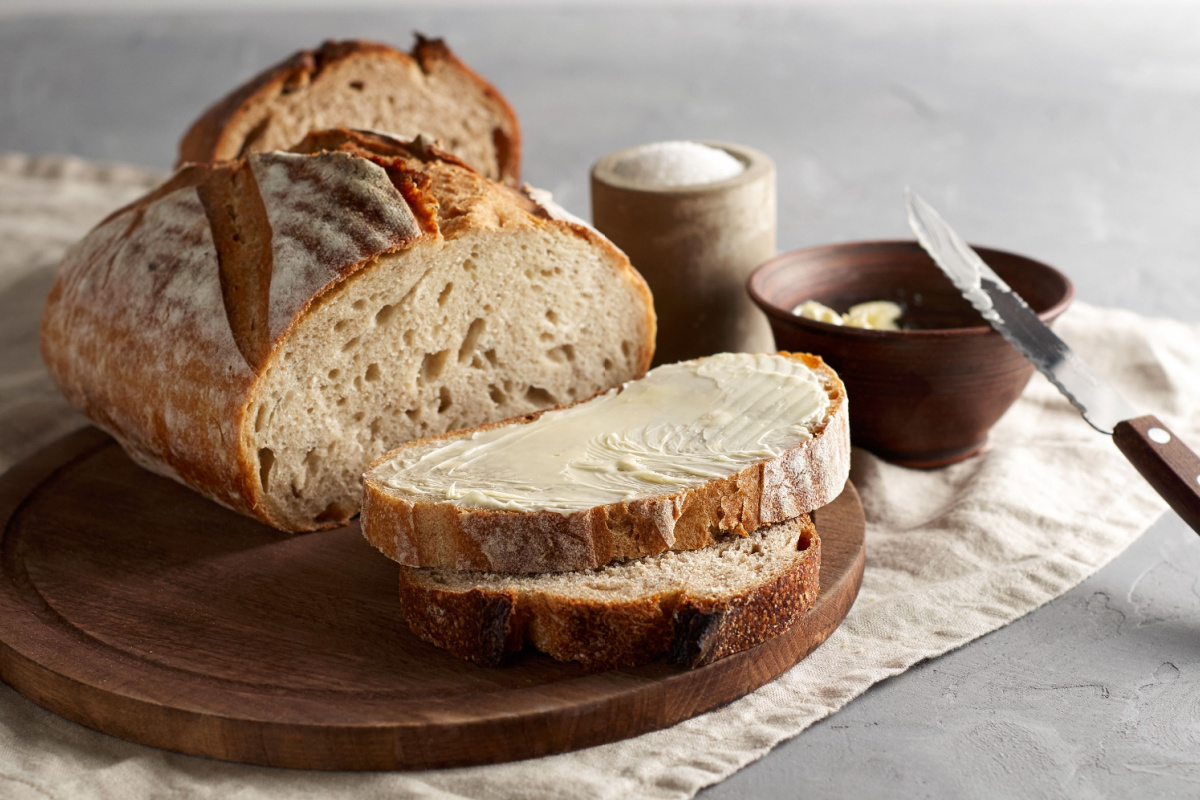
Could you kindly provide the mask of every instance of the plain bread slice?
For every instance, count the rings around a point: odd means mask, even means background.
[[[592,669],[635,666],[668,655],[670,662],[695,668],[757,645],[783,633],[814,605],[819,590],[820,540],[808,514],[744,536],[726,535],[707,549],[663,554],[583,572],[518,576],[439,569],[401,568],[400,595],[405,619],[415,635],[458,656],[484,666],[497,666],[527,643],[559,660],[578,662]]]

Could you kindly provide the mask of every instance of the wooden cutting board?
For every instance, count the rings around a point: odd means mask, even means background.
[[[508,667],[487,670],[458,660],[410,635],[399,615],[396,567],[365,542],[356,525],[328,532],[291,537],[234,514],[183,487],[136,467],[111,439],[96,429],[85,429],[55,443],[0,477],[0,677],[39,705],[86,726],[136,742],[185,753],[262,765],[337,770],[409,769],[506,761],[582,748],[659,729],[731,701],[776,677],[816,648],[838,626],[857,594],[864,563],[862,507],[853,485],[815,517],[823,548],[820,600],[793,629],[764,645],[692,671],[661,663],[595,674],[525,651]]]

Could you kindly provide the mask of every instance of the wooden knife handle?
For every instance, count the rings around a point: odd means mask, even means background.
[[[1200,534],[1200,457],[1152,414],[1117,423],[1114,429],[1114,442],[1130,462],[1156,491],[1193,530]]]

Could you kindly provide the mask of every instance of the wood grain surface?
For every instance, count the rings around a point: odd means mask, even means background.
[[[1180,438],[1154,415],[1144,416],[1119,422],[1115,427],[1113,435],[1115,444],[1152,487],[1193,530],[1200,534],[1200,457],[1183,442]]]
[[[864,519],[854,486],[815,516],[823,547],[821,598],[800,624],[766,644],[693,671],[656,663],[637,669],[593,673],[526,651],[505,669],[485,669],[458,660],[408,634],[399,614],[396,567],[366,543],[356,525],[301,537],[283,534],[219,507],[187,489],[136,467],[108,436],[88,428],[55,443],[0,477],[0,559],[0,677],[34,702],[88,727],[130,740],[185,753],[270,766],[350,770],[403,769],[500,762],[577,749],[661,728],[731,701],[774,678],[819,646],[841,621],[857,594],[864,562]]]

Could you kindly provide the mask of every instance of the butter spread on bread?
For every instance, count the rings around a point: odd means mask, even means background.
[[[693,486],[738,472],[749,464],[770,459],[812,437],[811,429],[822,420],[830,402],[821,376],[796,359],[767,354],[726,353],[705,359],[660,366],[641,378],[580,405],[548,411],[529,424],[489,428],[431,449],[409,448],[373,470],[389,487],[411,495],[425,495],[479,508],[570,513],[595,506],[662,494],[664,488]]]
[[[363,534],[386,555],[407,566],[522,573],[580,570],[663,552],[707,547],[727,532],[741,534],[796,517],[827,504],[841,492],[849,471],[848,413],[844,388],[834,372],[817,357],[800,354],[750,355],[738,353],[661,367],[642,380],[570,407],[429,438],[402,446],[373,464],[364,478]]]
[[[228,507],[288,531],[341,526],[359,510],[363,469],[390,447],[417,438],[529,412],[604,390],[645,373],[652,356],[655,324],[649,290],[621,252],[587,227],[554,218],[528,195],[485,178],[430,142],[341,130],[311,133],[293,153],[254,153],[235,161],[184,166],[161,187],[106,219],[65,254],[42,316],[42,353],[50,375],[71,402],[116,439],[138,464],[183,482]]]

